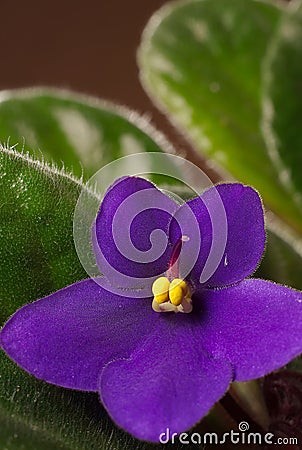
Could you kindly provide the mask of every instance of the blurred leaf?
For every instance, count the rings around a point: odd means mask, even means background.
[[[30,426],[25,426],[24,423],[16,421],[11,417],[3,416],[0,412],[0,441],[2,449],[13,450],[23,450],[28,449],[39,450],[43,448],[43,450],[67,450],[66,447],[54,441],[37,430],[34,433]]]
[[[299,372],[300,373],[302,373],[302,355],[301,355],[289,363],[286,367],[287,369]]]
[[[269,40],[276,30],[283,12],[278,3],[271,3],[252,0],[191,0],[168,4],[152,17],[144,33],[138,56],[143,84],[147,91],[159,106],[186,135],[195,146],[238,179],[257,188],[268,205],[299,230],[302,231],[302,217],[301,210],[279,179],[278,173],[269,156],[260,130],[261,112],[261,65]]]
[[[283,449],[290,448],[300,450],[302,437],[301,424],[302,396],[302,374],[291,370],[282,370],[272,373],[266,376],[263,381],[263,393],[269,413],[270,419],[269,431],[276,437],[285,437],[296,438],[292,441],[292,445],[284,445]]]
[[[155,447],[136,440],[116,427],[112,422],[101,405],[96,394],[78,392],[56,387],[39,381],[20,369],[0,350],[0,368],[1,372],[0,385],[0,443],[1,449],[14,450],[39,450],[43,449],[48,450],[125,450],[130,449],[149,450]],[[10,435],[11,430],[14,434]]]
[[[103,166],[115,159],[135,153],[150,151],[154,152],[172,148],[159,132],[155,131],[148,121],[134,112],[120,106],[116,106],[103,101],[66,91],[55,89],[25,89],[13,91],[3,91],[0,95],[0,142],[5,143],[9,140],[11,146],[17,143],[33,156],[41,160],[41,154],[46,161],[53,161],[60,165],[64,163],[65,168],[77,176],[81,176],[83,171],[84,178],[88,178]]]
[[[284,14],[283,19],[276,35],[272,41],[265,61],[263,74],[264,78],[263,121],[263,133],[274,164],[279,174],[280,179],[292,197],[302,209],[302,179],[301,175],[302,163],[302,132],[301,128],[302,116],[302,1],[295,1],[290,4],[288,14]]]
[[[270,280],[282,284],[290,286],[296,289],[302,290],[302,279],[301,275],[302,259],[301,249],[293,247],[295,244],[290,235],[288,235],[282,230],[277,227],[273,227],[273,229],[268,229],[267,238],[267,244],[264,256],[260,266],[254,275],[254,277],[258,277]]]

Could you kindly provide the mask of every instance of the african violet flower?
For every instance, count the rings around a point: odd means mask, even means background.
[[[195,425],[223,395],[232,381],[243,381],[260,377],[287,363],[302,351],[302,294],[289,288],[259,279],[248,279],[258,265],[264,250],[265,236],[262,204],[258,195],[252,188],[238,184],[221,184],[180,206],[145,179],[133,177],[125,177],[114,184],[107,192],[99,210],[93,229],[96,258],[104,277],[81,281],[23,307],[12,316],[1,331],[1,346],[14,361],[37,378],[56,385],[84,391],[98,391],[102,403],[114,421],[121,427],[138,438],[158,442],[160,433],[169,428],[171,432],[179,433]],[[208,258],[213,240],[211,218],[205,204],[211,205],[215,192],[219,194],[225,209],[228,230],[225,254],[214,273],[204,282],[200,282],[200,274]],[[154,260],[147,263],[128,259],[118,247],[119,236],[129,226],[126,222],[135,210],[140,211],[131,223],[130,237],[137,252],[148,252],[156,242],[150,238],[154,230],[159,230],[158,241],[167,236],[166,250]],[[188,206],[192,212],[201,234],[196,260],[188,274],[183,279],[178,262],[183,249],[188,248],[187,257],[197,246],[190,234],[192,218],[187,215]],[[113,220],[119,209],[126,202],[126,207],[113,227]],[[150,193],[153,207],[144,209],[144,201]],[[179,223],[186,229],[186,238],[181,233]],[[148,292],[142,299],[141,290]]]

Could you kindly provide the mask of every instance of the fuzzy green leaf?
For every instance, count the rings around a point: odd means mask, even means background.
[[[9,142],[10,146],[20,143],[18,148],[24,146],[24,150],[40,160],[42,154],[44,159],[49,162],[56,162],[60,167],[63,163],[65,168],[77,176],[83,175],[85,180],[93,175],[97,170],[114,160],[130,154],[149,151],[154,152],[172,148],[162,135],[153,128],[148,121],[134,112],[123,107],[114,105],[107,102],[66,91],[55,89],[24,89],[26,90],[6,91],[0,93],[0,142],[5,143]]]
[[[23,305],[86,276],[74,249],[72,229],[74,208],[79,194],[83,186],[81,181],[61,171],[12,150],[2,148],[0,152],[0,232],[1,236],[0,259],[0,310],[2,323],[17,309]],[[81,393],[55,387],[39,381],[19,368],[0,351],[0,447],[9,450],[37,450],[41,448],[56,450],[90,450],[109,449],[120,450],[129,449],[146,450],[152,448],[149,444],[141,443],[115,427],[102,407],[96,394]]]

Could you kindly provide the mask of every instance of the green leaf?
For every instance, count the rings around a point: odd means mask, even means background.
[[[0,369],[1,373],[0,384],[0,426],[0,442],[1,448],[29,450],[39,450],[43,448],[54,450],[124,450],[128,449],[147,450],[154,448],[154,446],[137,441],[129,435],[120,430],[114,425],[101,405],[96,394],[78,392],[55,387],[39,381],[20,369],[0,351]],[[14,430],[17,437],[8,434]]]
[[[83,187],[81,181],[65,173],[13,150],[2,148],[0,152],[0,195],[1,201],[0,216],[1,250],[0,259],[0,301],[1,323],[20,306],[86,276],[76,255],[73,243],[72,226],[74,208],[80,191]],[[20,369],[0,351],[0,446],[9,450],[19,449],[26,450],[39,449],[68,450],[130,449],[146,450],[153,447],[148,444],[141,443],[115,427],[102,407],[96,394],[85,394],[55,387],[39,381]]]
[[[256,277],[267,279],[282,284],[287,285],[296,289],[302,290],[302,279],[301,275],[302,259],[302,255],[301,248],[295,248],[295,243],[291,235],[283,230],[280,226],[273,225],[268,229],[267,238],[267,244],[264,256],[260,266],[254,275]]]
[[[24,304],[81,279],[87,277],[79,261],[75,250],[72,236],[73,216],[76,201],[83,187],[82,183],[66,173],[50,167],[25,155],[12,150],[2,148],[0,152],[0,233],[1,237],[0,256],[0,296],[1,300],[0,319],[0,324],[4,322],[14,311]]]
[[[302,13],[302,1],[296,1],[291,3],[288,13],[284,15],[283,19],[277,33],[271,43],[264,63],[263,80],[263,133],[273,162],[279,174],[279,179],[302,210],[302,179],[301,175],[302,161],[302,132],[301,128],[302,116]]]
[[[302,216],[300,208],[279,179],[278,173],[269,156],[260,130],[261,114],[261,64],[269,41],[278,26],[283,11],[278,4],[251,0],[190,0],[172,3],[164,7],[152,17],[144,33],[138,56],[142,82],[147,91],[157,104],[186,135],[198,150],[210,157],[221,167],[240,180],[257,188],[260,192],[266,204],[302,232]]]
[[[30,426],[26,426],[23,422],[16,421],[13,417],[4,416],[0,411],[0,441],[2,449],[13,450],[38,449],[49,450],[67,450],[67,448],[49,437],[46,432],[45,435],[38,430],[33,431]]]
[[[139,152],[168,150],[172,147],[159,132],[155,131],[148,121],[134,112],[120,106],[116,106],[103,101],[66,91],[55,89],[24,89],[26,90],[5,91],[0,94],[0,142],[5,143],[9,142],[10,146],[17,144],[24,146],[24,151],[28,151],[31,155],[40,159],[42,153],[43,159],[49,162],[56,162],[59,166],[63,162],[65,168],[77,176],[84,175],[84,179],[88,178],[104,165],[120,157]]]

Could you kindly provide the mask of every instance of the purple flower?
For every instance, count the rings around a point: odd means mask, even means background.
[[[86,391],[98,391],[103,404],[112,418],[119,426],[140,439],[158,442],[160,433],[169,428],[171,433],[180,433],[196,424],[222,396],[232,381],[245,381],[262,376],[282,366],[298,355],[302,349],[302,293],[261,279],[248,279],[258,265],[264,250],[265,236],[262,204],[258,195],[252,188],[238,184],[221,184],[180,206],[149,182],[141,178],[127,177],[118,181],[107,191],[93,227],[94,245],[97,262],[104,276],[95,281],[90,279],[76,283],[22,308],[13,315],[1,330],[1,346],[16,363],[36,377],[59,386]],[[228,231],[224,256],[213,274],[204,281],[200,281],[200,275],[207,262],[213,244],[212,222],[208,206],[215,212],[215,195],[218,191],[225,209]],[[133,245],[132,253],[139,258],[128,258],[123,248],[128,231]],[[193,230],[192,217],[196,220],[200,242],[196,244]],[[184,278],[182,271],[189,267],[191,258],[195,254],[194,263]],[[156,243],[165,243],[165,249],[161,254]],[[140,254],[147,255],[147,262],[140,259]],[[144,208],[151,200],[152,207]]]

